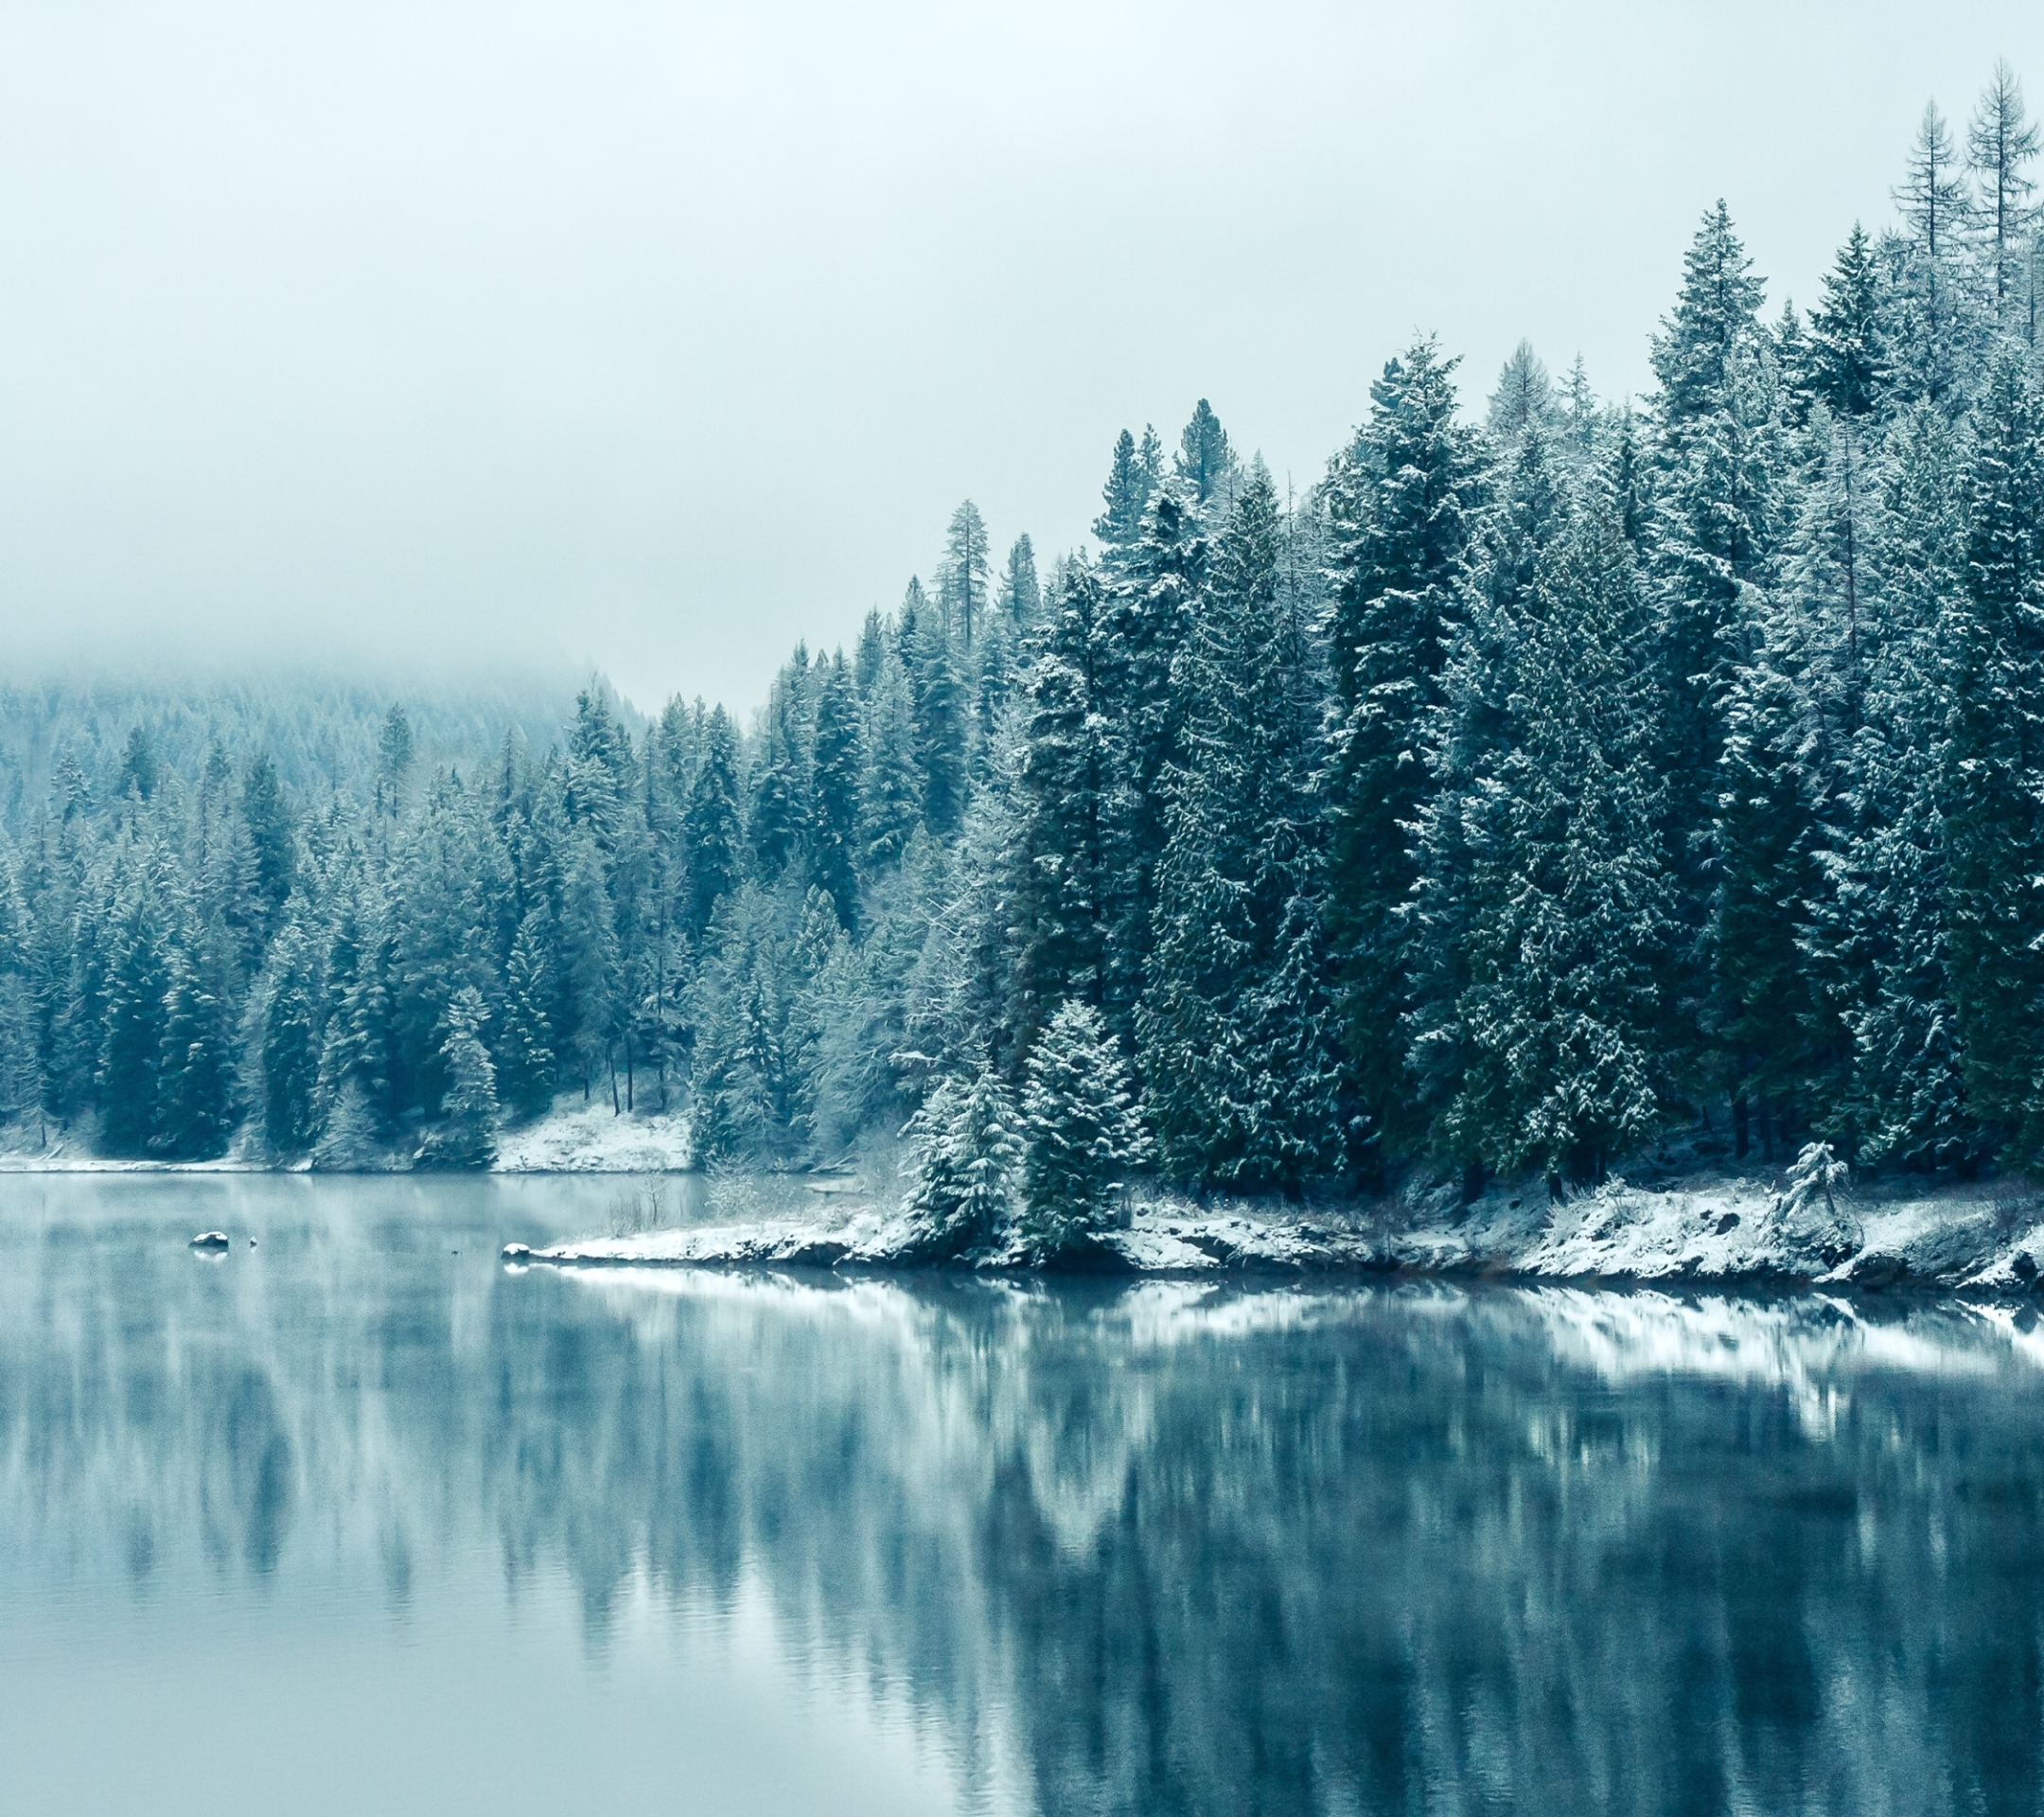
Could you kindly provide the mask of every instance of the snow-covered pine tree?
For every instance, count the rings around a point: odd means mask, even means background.
[[[1438,1130],[1446,1152],[1507,1174],[1537,1169],[1555,1178],[1592,1179],[1650,1138],[1667,1110],[1664,1061],[1667,1049],[1664,983],[1672,923],[1651,738],[1657,695],[1630,545],[1606,508],[1586,508],[1541,564],[1520,637],[1509,646],[1515,683],[1508,696],[1518,735],[1468,815],[1470,980],[1459,1006],[1460,1085]]]
[[[948,525],[944,555],[937,572],[937,609],[944,633],[969,654],[984,625],[992,583],[990,544],[985,522],[973,500],[967,499],[957,507]]]
[[[479,991],[470,984],[457,990],[447,1005],[443,1025],[440,1071],[445,1081],[438,1107],[438,1120],[428,1132],[419,1153],[418,1165],[455,1169],[484,1169],[495,1161],[499,1113],[494,1067],[481,1034],[489,1015]]]
[[[1421,339],[1372,383],[1372,414],[1329,476],[1335,590],[1332,641],[1336,714],[1327,782],[1333,843],[1328,899],[1346,1037],[1366,1126],[1349,1130],[1353,1158],[1381,1167],[1418,1138],[1405,1067],[1403,1022],[1409,1001],[1403,911],[1417,876],[1407,829],[1418,820],[1427,787],[1418,751],[1425,726],[1439,702],[1438,677],[1483,481],[1482,449],[1475,433],[1458,421],[1453,360],[1443,360],[1431,339]]]
[[[1562,410],[1547,369],[1529,341],[1522,340],[1502,367],[1497,387],[1489,399],[1486,425],[1492,441],[1502,450],[1509,450],[1527,430],[1536,429],[1551,436],[1559,426]]]
[[[1949,676],[1939,645],[1945,612],[1963,589],[1965,549],[1962,475],[1955,437],[1942,412],[1924,402],[1896,425],[1882,467],[1874,555],[1876,629],[1863,639],[1866,678],[1862,721],[1853,742],[1849,839],[1824,858],[1829,885],[1822,958],[1854,1044],[1851,1093],[1838,1130],[1858,1161],[1933,1168],[1982,1157],[1982,1134],[1967,1106],[1952,997],[1941,777]]]
[[[1700,1016],[1708,993],[1711,834],[1718,815],[1726,699],[1748,639],[1741,628],[1758,609],[1741,593],[1771,585],[1786,510],[1782,494],[1788,467],[1771,355],[1757,317],[1762,289],[1721,202],[1706,214],[1687,256],[1678,305],[1653,342],[1652,358],[1659,381],[1656,508],[1649,541],[1657,606],[1662,709],[1658,767],[1664,786],[1664,850],[1676,880],[1678,911],[1689,937],[1675,944],[1679,973],[1665,980],[1671,999]],[[1694,1025],[1680,1041],[1694,1084],[1701,1086],[1711,1066],[1707,1034]]]
[[[1110,1027],[1126,1047],[1134,1044],[1136,1010],[1146,989],[1157,872],[1166,840],[1163,776],[1182,753],[1184,706],[1175,674],[1198,620],[1211,541],[1190,486],[1174,476],[1158,484],[1143,515],[1140,539],[1106,588],[1093,648],[1089,691],[1112,751],[1113,782],[1104,804],[1110,826],[1103,854],[1102,906],[1109,930],[1100,1001]]]
[[[1019,1220],[1019,1236],[1026,1249],[1039,1261],[1051,1261],[1081,1252],[1116,1219],[1116,1190],[1149,1159],[1151,1144],[1135,1103],[1133,1088],[1118,1045],[1095,1007],[1073,998],[1057,1007],[1029,1054],[1021,1112],[1021,1131],[1027,1151],[1024,1165],[1025,1203]]]
[[[1045,647],[1030,672],[1023,697],[1024,748],[1015,786],[1017,836],[1013,909],[1016,946],[1012,1012],[1018,1060],[1059,1003],[1072,997],[1096,1002],[1102,991],[1109,936],[1107,891],[1113,861],[1110,797],[1118,776],[1118,754],[1098,688],[1103,661],[1102,597],[1099,573],[1084,561],[1068,566],[1046,632]]]
[[[1323,684],[1307,602],[1284,585],[1279,564],[1283,526],[1269,474],[1258,464],[1242,489],[1219,547],[1194,634],[1174,673],[1186,722],[1183,755],[1163,772],[1168,837],[1154,892],[1154,947],[1137,1025],[1150,1112],[1161,1141],[1164,1166],[1183,1180],[1257,1191],[1293,1191],[1341,1167],[1338,1032],[1327,985],[1322,917],[1325,882],[1324,836],[1314,794]]]
[[[814,817],[808,759],[809,737],[802,711],[802,681],[806,679],[806,655],[802,679],[785,672],[773,684],[752,765],[748,819],[748,835],[757,874],[770,882],[802,856],[804,838]]]
[[[819,667],[814,750],[813,818],[808,836],[810,883],[830,894],[841,925],[850,929],[857,926],[859,789],[864,758],[855,690],[850,669],[841,651]]]
[[[1033,545],[1028,533],[1022,533],[1011,547],[998,588],[997,605],[1007,619],[1019,649],[1021,640],[1033,628],[1041,611],[1041,591]]]
[[[210,1160],[223,1155],[234,1120],[233,1093],[235,1062],[226,995],[228,958],[191,917],[188,905],[168,945],[167,985],[165,995],[155,1122],[150,1144],[151,1152],[173,1160]]]
[[[123,1157],[145,1155],[156,1126],[158,1078],[162,1061],[165,997],[169,982],[163,912],[158,883],[150,873],[158,861],[139,853],[129,858],[118,883],[108,950],[98,1089],[102,1117],[101,1140],[106,1153]]]
[[[713,710],[704,725],[696,773],[683,820],[689,866],[683,924],[691,939],[700,940],[719,901],[736,886],[742,872],[743,838],[738,775],[739,764],[736,732],[721,704]]]
[[[966,787],[966,697],[959,676],[953,645],[943,619],[925,600],[913,580],[898,619],[898,643],[901,665],[907,678],[912,708],[915,758],[921,780],[922,819],[935,838],[947,838],[954,835],[962,817]]]
[[[294,1157],[308,1153],[320,1135],[319,1066],[324,1040],[323,954],[316,935],[295,912],[285,924],[271,950],[261,998],[260,1050],[264,1142],[273,1156]]]
[[[2037,1085],[2044,1072],[2044,893],[2035,886],[2038,851],[2044,848],[2044,559],[2037,544],[2044,517],[2044,449],[2040,449],[2038,403],[2028,360],[2020,345],[2005,343],[1990,362],[1985,391],[1975,413],[1975,436],[1967,479],[1966,572],[1963,592],[1950,603],[1940,639],[1949,668],[1950,716],[1943,766],[1943,817],[1952,990],[1969,1103],[2022,1165],[2044,1159],[2044,1111]]]
[[[1109,475],[1102,487],[1102,510],[1091,527],[1101,547],[1103,564],[1111,573],[1140,540],[1153,478],[1143,471],[1134,435],[1124,428],[1118,438],[1111,460]]]
[[[1707,1023],[1721,1067],[1721,1087],[1733,1102],[1737,1157],[1747,1155],[1751,1116],[1757,1115],[1762,1154],[1771,1163],[1778,1144],[1826,1107],[1812,1102],[1834,1043],[1821,1041],[1820,997],[1806,950],[1806,929],[1820,884],[1818,796],[1825,784],[1804,626],[1793,610],[1770,611],[1754,605],[1748,658],[1735,670],[1723,705],[1723,748],[1719,764],[1720,787],[1712,829],[1713,880],[1708,931],[1711,973]]]
[[[1497,789],[1500,767],[1511,755],[1522,732],[1517,719],[1518,651],[1540,562],[1572,519],[1572,498],[1542,430],[1533,423],[1516,439],[1493,506],[1478,517],[1436,709],[1420,727],[1430,785],[1415,826],[1417,871],[1406,924],[1411,1010],[1403,1028],[1416,1113],[1434,1127],[1459,1089],[1463,1064],[1461,1005],[1470,982],[1471,917],[1478,901],[1471,872],[1478,853],[1469,837]]]
[[[1240,476],[1240,464],[1226,433],[1207,400],[1202,397],[1183,432],[1172,465],[1175,477],[1190,491],[1194,503],[1204,510],[1212,504],[1222,515],[1231,506],[1234,487]]]
[[[1890,378],[1882,320],[1885,310],[1881,294],[1878,265],[1864,230],[1857,221],[1831,272],[1824,275],[1823,303],[1811,317],[1811,376],[1813,388],[1837,416],[1853,419],[1868,416],[1881,402]]]
[[[920,1221],[925,1232],[919,1246],[934,1260],[998,1247],[1013,1220],[1023,1153],[1018,1116],[997,1074],[982,1057],[966,1075],[943,1075],[903,1132],[911,1155],[911,1183],[903,1208]]]
[[[543,1112],[552,1102],[556,1066],[548,1006],[557,997],[552,977],[551,944],[545,908],[536,904],[522,918],[504,969],[502,1014],[498,1017],[498,1084],[503,1108],[514,1118],[529,1118]]]

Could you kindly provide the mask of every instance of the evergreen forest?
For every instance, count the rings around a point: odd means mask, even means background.
[[[1652,341],[1649,395],[1600,398],[1578,360],[1559,378],[1523,343],[1486,396],[1431,337],[1390,357],[1318,483],[1293,496],[1199,402],[1180,434],[1121,433],[1086,546],[1041,559],[1026,535],[1001,554],[971,502],[951,517],[940,561],[841,650],[795,649],[750,720],[678,697],[648,721],[592,684],[555,737],[528,711],[332,698],[241,716],[149,709],[87,748],[75,700],[12,695],[6,712],[41,730],[0,850],[0,1117],[26,1141],[76,1126],[106,1155],[485,1165],[502,1127],[574,1102],[686,1113],[696,1158],[785,1169],[836,1162],[872,1132],[909,1132],[919,1204],[964,1230],[991,1229],[1020,1192],[1037,1243],[1054,1249],[1137,1173],[1192,1191],[1295,1196],[1378,1190],[1405,1173],[1588,1183],[1680,1132],[1707,1132],[1736,1160],[1779,1161],[1819,1139],[1860,1168],[1971,1171],[2044,1165],[2044,366],[2035,351],[2044,261],[2033,126],[2014,74],[1999,65],[1963,130],[1929,108],[1900,167],[1892,221],[1850,226],[1809,309],[1771,308],[1724,203],[1703,211]]]

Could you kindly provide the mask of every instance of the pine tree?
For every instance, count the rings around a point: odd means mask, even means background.
[[[592,839],[584,834],[571,844],[564,863],[561,910],[555,933],[558,944],[554,971],[561,988],[561,1008],[553,1022],[563,1055],[573,1054],[587,1103],[595,1078],[608,1070],[623,1009],[621,961],[614,922],[601,857]]]
[[[1069,997],[1096,1001],[1101,994],[1108,950],[1109,798],[1117,778],[1117,755],[1100,702],[1102,598],[1099,575],[1091,567],[1076,562],[1068,569],[1047,632],[1045,648],[1030,673],[1023,698],[1024,749],[1016,785],[1017,839],[1012,912],[1017,948],[1012,1012],[1018,1048],[1025,1050],[1058,1004]]]
[[[1195,503],[1204,509],[1218,498],[1221,511],[1229,507],[1240,466],[1226,434],[1207,399],[1201,398],[1184,431],[1173,462],[1174,476],[1190,490]]]
[[[1893,195],[1924,255],[1933,264],[1949,256],[1955,241],[1966,229],[1969,212],[1965,183],[1960,172],[1959,156],[1944,119],[1934,101],[1928,102],[1908,162],[1905,179]]]
[[[1243,1189],[1293,1191],[1339,1168],[1338,1047],[1321,935],[1324,852],[1313,787],[1321,696],[1311,625],[1280,576],[1281,522],[1270,477],[1259,467],[1242,488],[1222,541],[1194,639],[1178,666],[1188,722],[1184,751],[1164,773],[1168,838],[1154,897],[1154,960],[1137,1020],[1143,1070],[1166,1167],[1182,1179]]]
[[[0,842],[0,1128],[30,1116],[39,1109],[44,1095],[37,1046],[33,926],[20,893],[12,854]]]
[[[380,813],[396,819],[401,812],[414,759],[414,741],[409,717],[398,703],[393,703],[386,714],[379,735],[377,779],[377,804]]]
[[[920,591],[912,589],[899,617],[900,661],[908,684],[912,707],[916,760],[922,778],[922,818],[933,835],[943,839],[955,834],[963,813],[966,785],[966,704],[944,623],[920,601]]]
[[[138,725],[131,730],[115,786],[115,799],[147,803],[155,795],[160,780],[160,766],[154,741],[145,727]]]
[[[1529,342],[1523,339],[1502,368],[1497,388],[1489,401],[1487,427],[1493,439],[1502,445],[1512,444],[1530,428],[1552,434],[1561,415],[1549,373]]]
[[[116,908],[107,972],[104,1037],[98,1071],[103,1143],[108,1154],[123,1157],[143,1155],[156,1128],[158,1077],[162,1062],[165,999],[169,981],[163,924],[156,885],[141,865],[132,863]]]
[[[164,1006],[155,1123],[150,1143],[151,1151],[172,1160],[204,1160],[224,1155],[234,1119],[232,1100],[234,1065],[221,956],[208,952],[202,932],[188,918],[171,944]]]
[[[683,922],[690,938],[699,940],[708,926],[717,903],[736,886],[741,871],[742,832],[737,774],[738,754],[735,732],[722,706],[714,709],[704,726],[699,765],[683,819],[689,867]]]
[[[857,871],[859,856],[860,784],[864,756],[855,689],[842,652],[819,666],[814,741],[814,781],[811,821],[807,838],[810,883],[830,895],[841,925],[851,929],[857,926]]]
[[[281,921],[293,886],[298,858],[294,820],[273,762],[266,752],[258,752],[249,765],[242,782],[240,811],[246,832],[247,868],[241,887],[255,938],[251,964],[259,963]]]
[[[814,813],[807,760],[809,740],[801,711],[801,684],[785,673],[772,687],[753,767],[748,820],[749,840],[758,875],[773,880],[802,856],[802,844]],[[801,664],[806,675],[806,655]]]
[[[2039,150],[2039,129],[2028,120],[2019,82],[2005,59],[1997,60],[1988,86],[1982,92],[1967,134],[1967,161],[1980,191],[1975,211],[1996,318],[2004,319],[2021,286],[2023,252],[2036,214],[2030,201],[2036,185],[2025,170]]]
[[[982,1059],[966,1077],[943,1077],[903,1131],[910,1151],[913,1173],[904,1209],[919,1220],[925,1233],[918,1246],[934,1259],[996,1248],[1014,1217],[1014,1201],[1023,1155],[1018,1118],[997,1075]]]
[[[968,498],[955,511],[948,526],[944,556],[937,573],[938,609],[946,637],[957,639],[967,653],[973,649],[976,635],[984,624],[991,585],[991,556],[986,525],[976,504]]]
[[[1150,1142],[1134,1103],[1134,1095],[1119,1048],[1094,1007],[1073,999],[1058,1007],[1029,1054],[1021,1120],[1026,1149],[1024,1174],[1026,1200],[1018,1229],[1024,1247],[1040,1261],[1081,1253],[1115,1220],[1117,1189],[1150,1157]]]
[[[1413,1114],[1435,1128],[1461,1085],[1464,1056],[1458,1017],[1470,982],[1474,936],[1471,920],[1479,900],[1472,871],[1484,852],[1471,835],[1498,793],[1501,767],[1511,759],[1522,734],[1519,660],[1541,563],[1572,520],[1572,500],[1543,432],[1536,424],[1521,434],[1498,481],[1499,495],[1476,523],[1439,688],[1441,705],[1420,727],[1429,788],[1417,823],[1415,892],[1405,922],[1410,1010],[1406,1020]]]
[[[917,760],[915,707],[907,674],[890,643],[882,652],[866,697],[862,737],[864,764],[860,785],[859,867],[862,876],[881,875],[899,864],[913,834],[922,822],[925,784]]]
[[[496,1158],[495,1136],[499,1119],[495,1068],[481,1035],[489,1015],[480,993],[472,986],[463,986],[449,1001],[443,1018],[440,1070],[446,1082],[439,1101],[439,1120],[423,1140],[418,1159],[421,1166],[467,1169],[486,1169]]]
[[[1032,541],[1026,532],[1017,537],[1009,553],[998,590],[998,603],[1013,636],[1018,640],[1032,630],[1041,612],[1041,593]]]
[[[1739,1158],[1747,1153],[1749,1105],[1758,1108],[1764,1158],[1774,1160],[1777,1137],[1785,1140],[1806,1118],[1820,1057],[1810,1050],[1820,1023],[1815,986],[1806,951],[1805,924],[1819,886],[1818,778],[1812,778],[1808,753],[1814,714],[1809,698],[1808,657],[1792,619],[1783,614],[1756,626],[1754,651],[1732,682],[1725,705],[1719,792],[1713,827],[1715,888],[1710,905],[1711,1031],[1722,1053],[1727,1092],[1733,1100]]]
[[[1970,471],[1965,591],[1947,614],[1940,640],[1949,664],[1950,717],[1944,761],[1944,827],[1953,999],[1968,1097],[1975,1114],[1996,1128],[2023,1165],[2044,1156],[2044,1125],[2035,1085],[2044,1063],[2044,893],[2035,889],[2035,855],[2044,837],[2044,572],[2036,541],[2044,506],[2044,451],[2039,449],[2038,410],[2026,357],[2008,344],[1995,357],[1978,411]]]
[[[264,1138],[271,1155],[288,1158],[308,1153],[320,1136],[319,1067],[324,1041],[323,959],[315,935],[295,916],[285,925],[272,949],[262,1004],[260,1049]]]
[[[1418,913],[1445,917],[1469,930],[1468,981],[1450,1025],[1437,1015],[1418,1025],[1421,1042],[1452,1041],[1457,1049],[1457,1087],[1436,1137],[1445,1152],[1507,1174],[1537,1168],[1553,1178],[1597,1179],[1609,1162],[1648,1141],[1665,1112],[1665,1018],[1662,986],[1671,928],[1650,739],[1656,689],[1644,656],[1646,625],[1628,544],[1612,515],[1593,506],[1542,560],[1510,650],[1513,731],[1490,782],[1463,803],[1467,901],[1443,905],[1423,890]]]
[[[1709,988],[1704,963],[1711,896],[1711,836],[1717,821],[1724,732],[1723,711],[1751,614],[1744,594],[1772,585],[1786,512],[1780,484],[1787,466],[1771,364],[1757,321],[1760,289],[1721,203],[1704,220],[1686,259],[1683,288],[1675,312],[1654,343],[1661,463],[1651,531],[1662,698],[1659,767],[1665,788],[1664,847],[1676,879],[1680,914],[1688,931],[1671,994],[1700,1017]],[[1680,1040],[1692,1067],[1704,1067],[1708,1040],[1699,1025]]]
[[[537,904],[523,916],[505,967],[502,1012],[499,1021],[497,1076],[503,1106],[513,1118],[530,1118],[544,1112],[553,1101],[556,1064],[548,1005],[556,998],[545,909]]]
[[[1888,378],[1880,321],[1882,309],[1877,262],[1864,232],[1856,221],[1851,237],[1824,282],[1824,304],[1813,315],[1812,378],[1814,389],[1837,415],[1856,418],[1867,415],[1877,406]]]
[[[1820,394],[1819,352],[1804,330],[1792,301],[1787,301],[1771,338],[1781,418],[1790,429],[1805,429]]]
[[[1139,543],[1154,477],[1144,472],[1134,435],[1124,429],[1118,438],[1112,458],[1109,475],[1102,488],[1103,509],[1091,527],[1101,546],[1103,562],[1111,568]]]
[[[1834,1000],[1854,1039],[1852,1087],[1837,1132],[1859,1162],[1938,1167],[1982,1158],[1985,1145],[1967,1102],[1951,988],[1950,926],[1941,782],[1948,675],[1939,644],[1946,612],[1963,589],[1965,514],[1954,438],[1941,413],[1923,404],[1897,427],[1877,519],[1878,627],[1867,640],[1863,722],[1854,741],[1850,835],[1838,852],[1824,854],[1832,908],[1822,927]]]
[[[1366,1140],[1375,1145],[1377,1165],[1413,1141],[1402,1028],[1408,998],[1403,911],[1417,877],[1408,836],[1427,793],[1419,753],[1425,726],[1439,704],[1438,673],[1482,485],[1479,444],[1457,419],[1453,360],[1443,361],[1429,338],[1389,363],[1372,388],[1372,414],[1330,479],[1335,533],[1333,648],[1337,714],[1329,781],[1333,844],[1329,897],[1346,1038],[1367,1126],[1350,1128],[1358,1160]]]
[[[1183,754],[1184,700],[1177,683],[1177,670],[1196,626],[1211,544],[1190,488],[1174,478],[1158,485],[1144,515],[1141,539],[1105,593],[1085,662],[1091,708],[1102,717],[1100,736],[1111,781],[1101,807],[1107,818],[1101,904],[1109,927],[1100,1001],[1110,1027],[1126,1047],[1133,1044],[1135,1012],[1144,991],[1152,943],[1156,873],[1167,843],[1164,775]]]

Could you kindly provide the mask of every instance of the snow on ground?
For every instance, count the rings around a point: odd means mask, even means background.
[[[1543,1189],[1495,1189],[1466,1208],[1446,1193],[1324,1212],[1242,1206],[1215,1208],[1159,1195],[1137,1208],[1126,1227],[1106,1233],[1084,1263],[1102,1271],[1172,1277],[1306,1276],[1397,1271],[1563,1281],[1608,1280],[1665,1285],[1775,1282],[1877,1290],[1905,1284],[2012,1295],[2031,1293],[2044,1262],[2044,1208],[2008,1188],[1907,1189],[1891,1184],[1799,1207],[1766,1180],[1700,1177],[1665,1185],[1635,1186],[1619,1179],[1555,1204]],[[568,1243],[532,1253],[533,1262],[761,1267],[904,1267],[923,1264],[914,1222],[866,1203],[832,1202],[811,1214],[733,1220],[627,1237]],[[1014,1269],[1023,1259],[1010,1251],[973,1259],[980,1270]]]
[[[679,1113],[616,1116],[607,1099],[585,1105],[570,1100],[535,1123],[500,1134],[496,1167],[499,1172],[526,1173],[573,1172],[643,1173],[676,1171],[688,1166],[689,1149],[686,1118]]]

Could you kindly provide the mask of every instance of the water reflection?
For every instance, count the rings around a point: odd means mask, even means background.
[[[946,1755],[963,1801],[1054,1810],[2035,1810],[2044,1714],[2044,1344],[2029,1320],[1907,1304],[1401,1286],[1329,1293],[885,1282],[655,1273],[504,1273],[481,1253],[518,1210],[485,1194],[408,1205],[343,1185],[250,1204],[274,1226],[261,1249],[197,1262],[154,1216],[15,1219],[14,1266],[0,1281],[0,1584],[27,1595],[149,1596],[197,1575],[227,1596],[288,1598],[314,1581],[377,1598],[396,1617],[487,1557],[510,1605],[547,1571],[572,1578],[591,1660],[650,1592],[669,1610],[767,1602],[787,1671],[904,1687],[925,1745]]]

